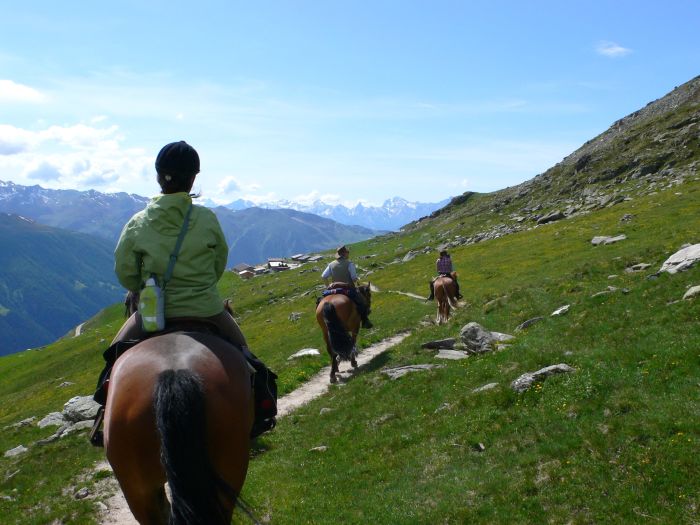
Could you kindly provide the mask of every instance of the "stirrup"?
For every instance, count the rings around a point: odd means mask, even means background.
[[[104,406],[100,406],[97,413],[95,417],[94,423],[89,435],[89,440],[92,445],[96,447],[104,447],[104,435],[102,430],[100,430],[104,417]]]

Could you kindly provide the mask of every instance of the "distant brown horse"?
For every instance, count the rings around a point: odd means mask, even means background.
[[[439,325],[449,320],[451,309],[456,308],[458,304],[455,282],[452,277],[444,276],[440,276],[434,282],[434,286],[435,296],[438,307],[436,320]]]
[[[133,347],[119,358],[112,369],[105,413],[104,441],[106,454],[134,517],[142,524],[222,524],[229,524],[235,503],[245,480],[248,466],[251,428],[253,423],[253,402],[249,372],[243,356],[222,339],[212,334],[193,332],[173,332],[150,338]],[[164,485],[166,480],[171,488],[171,504],[167,500]]]
[[[316,310],[316,319],[322,330],[326,348],[331,360],[330,383],[337,382],[336,375],[339,371],[339,360],[350,360],[352,366],[357,368],[356,355],[356,340],[361,324],[361,319],[354,301],[342,293],[325,296],[318,304]],[[371,296],[370,283],[356,289],[365,299],[369,311],[371,307]]]

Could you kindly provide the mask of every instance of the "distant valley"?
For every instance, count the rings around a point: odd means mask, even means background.
[[[0,238],[3,248],[0,252],[0,356],[49,343],[66,334],[68,330],[90,317],[109,304],[119,301],[123,293],[114,275],[111,243],[97,237],[49,227],[15,215],[0,213]]]

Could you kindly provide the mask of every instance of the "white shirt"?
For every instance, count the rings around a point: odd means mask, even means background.
[[[353,281],[353,282],[357,280],[357,274],[355,266],[353,262],[348,262],[348,270]],[[326,268],[321,275],[322,279],[327,279],[331,277],[331,269],[329,264]],[[352,282],[347,284],[353,284]]]

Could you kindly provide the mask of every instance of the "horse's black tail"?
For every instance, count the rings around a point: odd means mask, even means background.
[[[334,305],[327,301],[323,306],[322,311],[324,322],[327,328],[330,344],[333,351],[343,359],[347,360],[351,358],[354,347],[352,339],[343,325],[338,316]]]
[[[161,461],[165,469],[171,492],[171,508],[170,525],[200,525],[227,524],[226,513],[220,499],[219,495],[222,490],[229,497],[235,500],[236,494],[213,470],[208,454],[206,435],[205,401],[203,387],[198,377],[191,370],[166,370],[159,375],[155,389],[154,400],[157,427],[161,437]]]

